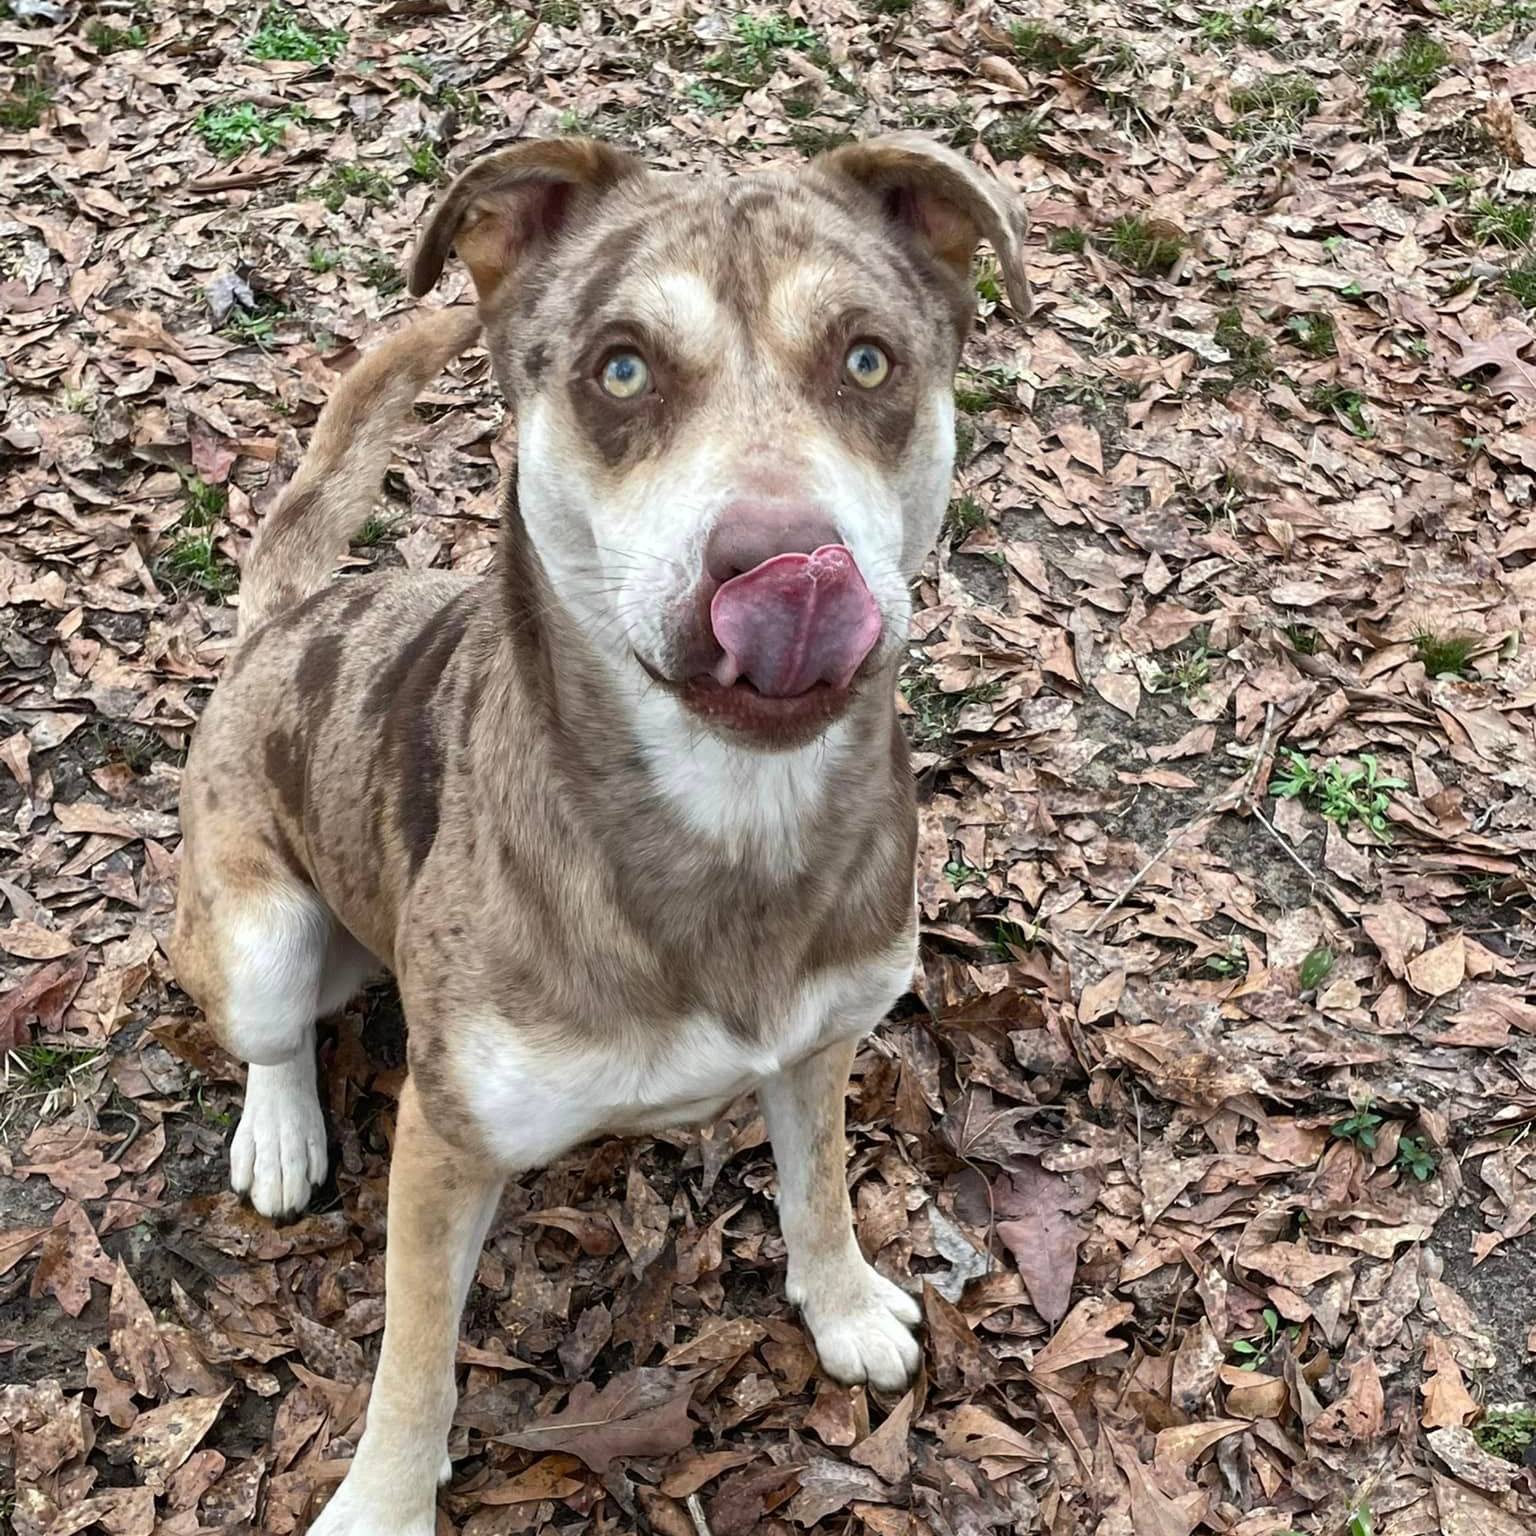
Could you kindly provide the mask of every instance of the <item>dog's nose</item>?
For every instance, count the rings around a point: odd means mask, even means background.
[[[840,544],[842,538],[830,518],[821,509],[801,503],[766,501],[744,501],[728,505],[707,541],[704,557],[707,576],[722,584],[755,568],[775,556],[792,553],[809,554],[826,545]]]

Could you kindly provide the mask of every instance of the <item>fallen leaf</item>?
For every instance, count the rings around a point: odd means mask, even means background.
[[[691,1444],[693,1431],[687,1412],[693,1389],[688,1375],[659,1367],[642,1367],[622,1373],[608,1381],[601,1391],[584,1381],[573,1388],[565,1408],[550,1417],[535,1420],[520,1430],[491,1437],[502,1443],[536,1451],[562,1451],[578,1457],[595,1472],[605,1473],[617,1457],[665,1454]]]
[[[1444,996],[1460,986],[1466,975],[1466,951],[1462,935],[1458,933],[1448,940],[1426,951],[1410,961],[1407,967],[1407,980],[1417,991],[1433,996]]]
[[[1135,1310],[1131,1302],[1110,1302],[1098,1297],[1087,1297],[1070,1312],[1047,1344],[1035,1356],[1030,1370],[1036,1375],[1064,1370],[1074,1365],[1124,1351],[1127,1347],[1125,1341],[1112,1337],[1112,1331],[1130,1319]]]

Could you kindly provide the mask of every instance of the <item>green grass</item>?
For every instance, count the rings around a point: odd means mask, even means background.
[[[392,543],[398,535],[398,523],[395,518],[376,513],[370,515],[352,541],[362,548],[375,548]]]
[[[806,123],[795,123],[790,127],[789,140],[796,151],[808,157],[818,155],[838,146],[852,141],[854,136],[851,132],[841,129],[829,129]]]
[[[1216,342],[1230,354],[1233,379],[1237,384],[1249,384],[1268,378],[1273,371],[1268,342],[1262,337],[1251,335],[1245,327],[1241,310],[1230,306],[1218,318],[1214,333]]]
[[[1450,57],[1442,44],[1424,34],[1416,33],[1408,36],[1396,51],[1379,60],[1371,69],[1367,77],[1366,96],[1369,109],[1379,128],[1389,127],[1396,114],[1421,107],[1424,98],[1437,82]]]
[[[820,65],[830,63],[830,55],[815,31],[804,23],[779,13],[760,16],[740,14],[732,19],[732,37],[724,50],[705,61],[704,68],[739,88],[754,88],[765,83],[773,73],[783,51],[800,52]]]
[[[1079,254],[1086,250],[1089,240],[1089,231],[1075,227],[1061,227],[1051,231],[1047,238],[1047,247],[1050,252]]]
[[[954,391],[956,409],[965,413],[973,413],[995,407],[1015,404],[1014,388],[1018,375],[1011,369],[995,366],[975,370],[957,375]]]
[[[210,599],[220,599],[232,592],[238,584],[237,572],[231,562],[216,548],[214,530],[189,528],[177,535],[157,564],[157,576],[180,595],[197,589]]]
[[[1210,680],[1210,653],[1204,644],[1199,644],[1186,651],[1171,653],[1168,666],[1159,665],[1154,692],[1176,692],[1186,698],[1203,688]]]
[[[1045,117],[1044,113],[1008,112],[981,131],[980,138],[995,160],[1000,162],[1017,160],[1026,155],[1036,153],[1042,146]]]
[[[365,281],[380,294],[387,297],[401,291],[406,283],[401,264],[397,258],[375,250],[367,254],[358,264],[358,270]]]
[[[1099,44],[1100,39],[1090,36],[1071,41],[1049,28],[1035,22],[1016,22],[1009,29],[1009,37],[1015,57],[1024,66],[1045,72],[1071,70],[1081,65]]]
[[[281,142],[286,128],[293,119],[288,114],[263,110],[248,102],[210,106],[199,112],[193,124],[207,148],[222,159],[233,159],[255,148],[271,149]]]
[[[268,7],[262,14],[257,31],[252,35],[246,50],[249,56],[264,61],[276,60],[320,64],[330,62],[346,45],[346,33],[335,29],[310,30],[297,14],[283,7]]]
[[[122,28],[96,19],[88,25],[85,32],[85,41],[101,55],[110,55],[120,51],[142,48],[147,43],[149,34],[145,27],[136,23]]]
[[[1286,328],[1291,334],[1296,344],[1307,356],[1317,359],[1324,359],[1338,355],[1335,329],[1330,316],[1321,313],[1293,314],[1286,322]]]
[[[1440,8],[1447,18],[1476,35],[1483,36],[1500,31],[1507,27],[1536,22],[1536,0],[1441,0]]]
[[[1476,1443],[1487,1453],[1523,1466],[1526,1452],[1536,1438],[1536,1409],[1528,1407],[1490,1409],[1472,1431]]]
[[[1099,240],[1121,265],[1145,277],[1167,276],[1187,248],[1182,237],[1139,216],[1127,215],[1116,220]]]
[[[221,329],[223,333],[239,341],[253,345],[266,352],[275,339],[276,322],[282,311],[280,306],[265,304],[253,312],[236,306]]]
[[[986,524],[987,516],[985,508],[974,498],[968,495],[964,495],[950,502],[943,519],[943,533],[954,544],[963,543],[970,533]]]
[[[1296,653],[1303,655],[1314,655],[1318,653],[1322,638],[1317,630],[1302,624],[1292,623],[1285,626],[1284,633],[1289,644]]]
[[[1276,130],[1294,132],[1317,111],[1320,99],[1316,84],[1302,73],[1290,73],[1266,78],[1253,86],[1232,90],[1228,101],[1237,119],[1230,129],[1232,137],[1242,140],[1256,139]]]
[[[1439,635],[1427,629],[1419,632],[1414,639],[1415,654],[1429,676],[1436,677],[1445,675],[1462,676],[1477,645],[1476,639],[1468,636]]]
[[[38,127],[44,110],[53,102],[53,94],[36,72],[19,71],[14,78],[13,89],[0,97],[0,130],[23,131]]]
[[[952,693],[945,693],[928,673],[917,669],[904,677],[899,687],[912,710],[911,738],[915,746],[934,748],[953,736],[962,713],[970,704],[988,702],[997,697],[1002,686],[994,682],[982,682]]]
[[[731,98],[716,86],[704,81],[689,82],[682,93],[685,100],[705,111],[718,113],[727,110],[731,104]]]
[[[1332,416],[1353,435],[1363,440],[1374,436],[1374,431],[1365,413],[1365,399],[1359,392],[1335,383],[1324,383],[1315,387],[1307,397],[1307,402],[1313,409]]]
[[[1526,309],[1536,313],[1536,255],[1533,255],[1506,270],[1503,281],[1504,288]]]
[[[316,244],[309,247],[307,254],[307,264],[310,270],[317,274],[324,274],[335,270],[342,264],[342,254],[338,251]]]
[[[1513,249],[1529,248],[1536,240],[1536,201],[1525,199],[1517,201],[1502,201],[1482,197],[1472,207],[1474,233],[1480,242],[1494,242]]]
[[[22,1090],[30,1094],[50,1093],[65,1086],[72,1075],[96,1062],[103,1054],[101,1047],[37,1043],[18,1047],[9,1053],[9,1062],[15,1064],[15,1076]]]
[[[1300,799],[1318,809],[1324,817],[1344,829],[1359,821],[1383,840],[1389,836],[1387,817],[1392,791],[1406,787],[1405,781],[1381,773],[1376,756],[1360,752],[1357,766],[1352,768],[1337,759],[1320,771],[1305,753],[1288,748],[1285,772],[1271,785],[1271,794],[1282,799]]]
[[[445,171],[444,162],[435,147],[429,143],[422,141],[414,144],[409,148],[407,157],[408,173],[415,179],[431,183],[439,183],[444,179]]]
[[[1224,951],[1206,957],[1199,968],[1207,974],[1224,979],[1231,979],[1246,975],[1248,967],[1247,953],[1240,936],[1234,933],[1228,937]]]
[[[1250,5],[1237,10],[1226,11],[1216,10],[1203,13],[1199,25],[1200,35],[1205,42],[1216,47],[1228,47],[1240,43],[1255,47],[1266,47],[1277,41],[1277,32],[1272,24],[1269,5]]]
[[[388,206],[393,201],[394,193],[393,185],[387,174],[378,168],[351,163],[345,163],[335,167],[314,189],[331,212],[339,212],[350,197],[357,197],[370,205]]]
[[[543,0],[538,12],[540,21],[556,29],[566,30],[579,24],[581,16],[581,7],[577,0]]]
[[[182,480],[187,503],[179,523],[184,528],[207,528],[223,515],[227,507],[228,493],[226,487],[208,484],[196,475],[185,475]]]
[[[975,448],[976,436],[975,424],[969,415],[961,413],[957,417],[955,425],[955,463],[958,468],[968,463]]]

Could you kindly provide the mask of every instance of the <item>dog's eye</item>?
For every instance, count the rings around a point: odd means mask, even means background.
[[[634,399],[648,387],[650,377],[648,365],[638,353],[631,351],[619,351],[608,357],[603,366],[600,377],[602,387],[609,395],[619,399]]]
[[[870,342],[859,342],[850,349],[845,359],[845,371],[848,377],[862,388],[871,389],[879,387],[890,374],[891,366],[888,356],[880,347]]]

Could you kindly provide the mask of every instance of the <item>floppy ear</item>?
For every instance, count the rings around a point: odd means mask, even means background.
[[[896,133],[838,147],[814,159],[813,168],[857,183],[878,196],[889,219],[968,284],[971,259],[982,236],[992,244],[1001,266],[1012,311],[1021,319],[1032,313],[1033,299],[1022,256],[1028,220],[1022,203],[994,177],[984,173],[958,153],[917,133]]]
[[[431,215],[410,267],[410,292],[419,298],[430,290],[440,276],[451,247],[469,267],[482,303],[537,245],[553,237],[618,183],[648,174],[641,160],[590,137],[526,141],[478,161],[458,176]]]

